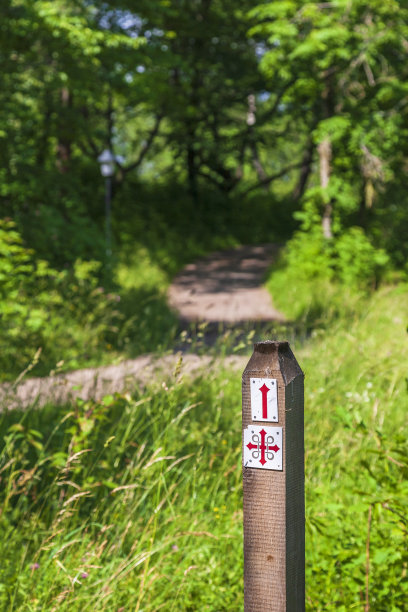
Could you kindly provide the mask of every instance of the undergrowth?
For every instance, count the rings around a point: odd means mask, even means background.
[[[275,303],[300,330],[309,330],[340,317],[353,316],[359,301],[363,300],[379,286],[381,281],[391,274],[388,255],[381,249],[375,248],[360,228],[355,227],[345,230],[338,236],[330,240],[324,238],[320,226],[311,226],[308,231],[297,231],[283,249],[277,262],[272,265],[266,284],[273,297]]]
[[[154,611],[239,610],[243,609],[240,378],[238,371],[223,371],[193,380],[183,379],[180,362],[172,375],[145,390],[131,395],[112,395],[99,402],[90,401],[36,411],[2,413],[1,428],[5,435],[0,457],[0,555],[0,608],[6,610],[123,610]],[[353,316],[340,316],[327,327],[318,328],[303,346],[293,346],[306,376],[305,431],[306,465],[307,609],[311,611],[374,610],[388,612],[404,611],[408,594],[407,520],[406,516],[408,459],[406,440],[407,374],[407,288],[382,289],[362,303]]]
[[[108,284],[104,278],[105,272],[100,262],[76,260],[69,269],[57,270],[26,246],[13,221],[0,219],[0,380],[12,380],[28,367],[34,375],[46,375],[55,371],[69,370],[112,362],[144,353],[165,350],[171,347],[177,332],[177,319],[167,305],[165,293],[169,282],[168,277],[143,248],[134,249],[131,261],[117,261]]]

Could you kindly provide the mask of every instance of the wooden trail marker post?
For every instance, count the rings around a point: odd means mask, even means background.
[[[243,476],[244,534],[244,612],[303,612],[305,608],[305,547],[304,474],[304,425],[303,374],[287,342],[276,342],[268,341],[254,344],[254,352],[242,375]]]

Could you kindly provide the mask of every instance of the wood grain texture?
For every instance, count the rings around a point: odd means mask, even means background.
[[[287,342],[263,342],[255,345],[253,354],[243,374],[242,381],[242,422],[243,430],[252,423],[250,399],[250,377],[268,377],[277,379],[278,391],[278,421],[275,425],[283,428],[283,472],[243,467],[244,526],[244,612],[304,612],[304,483],[303,406],[303,374],[292,353]]]

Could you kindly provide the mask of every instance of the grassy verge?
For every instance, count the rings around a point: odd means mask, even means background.
[[[242,549],[240,405],[240,376],[229,371],[191,381],[182,379],[178,370],[171,378],[133,396],[117,396],[71,406],[1,416],[1,429],[5,435],[0,457],[1,492],[0,497],[0,608],[6,610],[199,610],[242,610]],[[339,317],[327,327],[316,331],[303,346],[293,347],[306,374],[307,605],[309,611],[366,609],[403,612],[408,592],[406,538],[408,526],[406,517],[408,458],[406,439],[406,407],[408,402],[406,381],[408,304],[406,287],[383,290],[361,303],[353,317]]]
[[[362,610],[369,604],[375,610],[404,610],[407,593],[407,521],[404,509],[408,499],[408,455],[406,441],[406,408],[408,401],[406,381],[406,365],[408,354],[408,340],[406,330],[408,319],[407,286],[384,289],[355,305],[355,315],[350,316],[350,304],[346,309],[348,316],[340,316],[325,329],[317,330],[300,353],[306,373],[306,431],[307,517],[308,535],[307,544],[308,602],[309,610]]]

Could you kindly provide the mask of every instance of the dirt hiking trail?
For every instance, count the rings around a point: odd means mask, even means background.
[[[284,316],[274,308],[270,294],[262,285],[266,272],[278,250],[275,245],[261,245],[241,247],[227,251],[216,252],[185,267],[175,278],[168,291],[168,303],[178,312],[181,319],[189,322],[198,321],[234,323],[253,321],[284,321]]]
[[[233,323],[283,321],[285,317],[274,308],[269,292],[261,285],[266,272],[277,252],[277,247],[272,245],[238,247],[232,250],[215,253],[188,265],[176,276],[168,291],[169,305],[177,311],[183,324],[199,321],[211,323]],[[77,398],[101,400],[105,395],[117,392],[123,393],[156,381],[161,382],[169,379],[178,367],[183,375],[194,376],[223,366],[239,370],[244,368],[248,357],[228,356],[222,359],[207,356],[176,352],[162,356],[146,355],[114,365],[89,368],[42,378],[23,379],[19,384],[7,383],[0,385],[0,411],[25,408],[32,406],[38,408],[50,402],[61,404]]]

